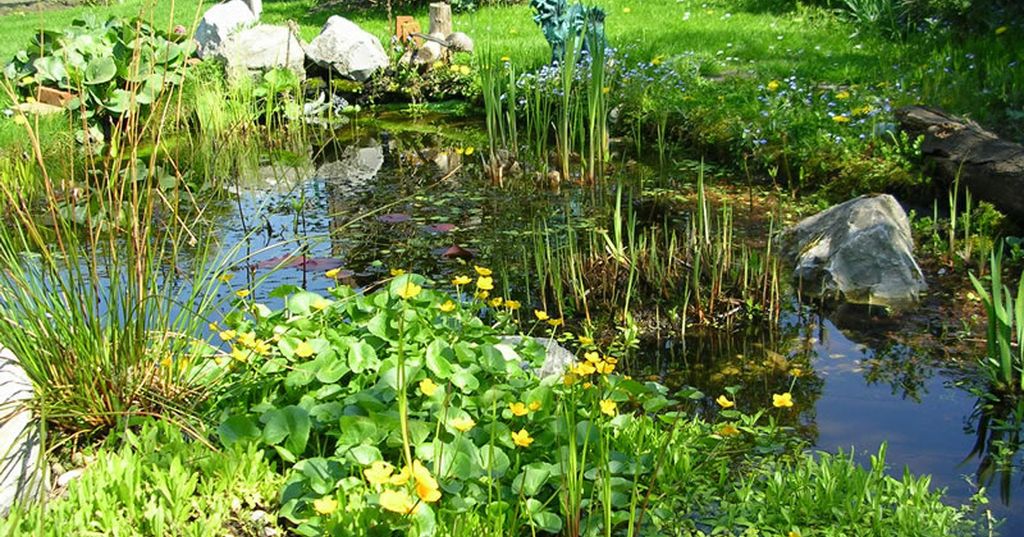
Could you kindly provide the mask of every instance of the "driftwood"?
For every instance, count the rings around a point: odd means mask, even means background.
[[[937,175],[950,183],[959,177],[960,184],[968,188],[974,198],[990,202],[997,208],[1019,221],[1024,222],[1024,146],[1002,139],[970,120],[954,116],[936,108],[911,106],[897,110],[896,115],[902,129],[912,136],[924,135],[921,148],[923,156],[932,164]]]

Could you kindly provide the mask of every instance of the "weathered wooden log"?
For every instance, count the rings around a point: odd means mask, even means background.
[[[452,17],[451,6],[445,2],[438,2],[429,4],[429,34],[440,34],[446,37],[452,33]]]
[[[1017,220],[1024,223],[1024,146],[1002,139],[970,120],[954,116],[936,108],[917,106],[909,106],[897,110],[895,114],[903,130],[913,136],[924,135],[921,152],[939,178],[951,183],[958,177],[961,185],[966,186],[974,198],[992,203],[998,209]]]

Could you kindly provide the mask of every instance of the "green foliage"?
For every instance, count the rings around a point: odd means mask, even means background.
[[[970,274],[971,281],[985,308],[988,320],[987,331],[987,353],[981,364],[991,387],[995,392],[1010,395],[1018,395],[1024,392],[1024,345],[1020,345],[1024,340],[1024,278],[1021,278],[1016,294],[1002,283],[1002,249],[991,252],[991,284],[989,289],[974,275]]]
[[[13,81],[22,97],[34,96],[37,87],[45,86],[68,91],[76,95],[67,105],[69,109],[81,111],[85,117],[99,121],[110,120],[145,109],[154,104],[166,89],[179,86],[183,82],[185,61],[191,53],[191,43],[182,35],[169,35],[138,19],[127,21],[112,17],[103,22],[93,16],[78,18],[62,31],[42,31],[5,66],[4,75]]]
[[[220,363],[239,387],[221,402],[224,418],[218,430],[224,443],[255,442],[270,449],[285,466],[287,478],[280,514],[296,524],[300,535],[328,531],[366,531],[377,526],[400,528],[424,536],[441,520],[452,520],[465,512],[502,513],[512,528],[531,527],[555,534],[565,521],[559,512],[561,483],[565,478],[563,449],[577,449],[581,462],[576,468],[586,474],[585,495],[595,484],[597,437],[609,439],[604,455],[615,461],[615,473],[649,475],[651,462],[617,446],[615,439],[636,417],[626,411],[637,407],[654,414],[672,404],[662,387],[613,375],[616,360],[593,353],[586,365],[565,381],[556,375],[542,381],[528,371],[543,362],[543,349],[534,343],[515,348],[499,339],[500,331],[483,319],[490,316],[502,327],[519,311],[501,301],[462,300],[428,288],[420,276],[403,274],[379,291],[364,295],[345,287],[334,288],[329,298],[287,287],[272,294],[285,298],[285,309],[227,318],[233,349]],[[412,492],[391,472],[421,464],[440,484],[441,501],[427,500],[420,488]],[[390,514],[388,495],[424,499],[408,519]],[[616,498],[632,492],[633,483],[616,479]],[[326,513],[316,502],[337,501],[341,507]],[[374,465],[387,469],[387,479],[372,477]],[[480,276],[477,286],[488,287],[489,277]]]
[[[164,537],[169,536],[202,536],[216,534],[260,536],[277,525],[272,514],[263,519],[251,516],[257,511],[270,512],[281,479],[268,464],[262,451],[254,447],[229,449],[222,453],[212,453],[206,445],[185,438],[179,429],[163,421],[145,420],[138,431],[128,430],[95,453],[80,478],[72,480],[62,496],[25,510],[15,510],[0,523],[0,532],[6,535],[62,536],[84,534]]]

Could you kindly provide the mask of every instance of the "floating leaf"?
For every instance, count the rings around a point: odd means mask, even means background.
[[[441,257],[451,259],[455,258],[466,259],[471,259],[475,256],[473,252],[457,245],[453,245],[443,251],[440,255]]]

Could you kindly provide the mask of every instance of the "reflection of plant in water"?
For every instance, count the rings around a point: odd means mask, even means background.
[[[976,458],[979,462],[976,473],[980,486],[989,487],[998,476],[999,482],[1000,498],[1005,505],[1010,504],[1013,476],[1020,462],[1021,428],[1024,421],[1024,402],[1019,401],[1014,405],[996,400],[989,394],[980,394],[972,414],[966,419],[965,432],[976,435],[976,440],[971,452],[966,456],[961,465],[967,464],[970,460]]]

